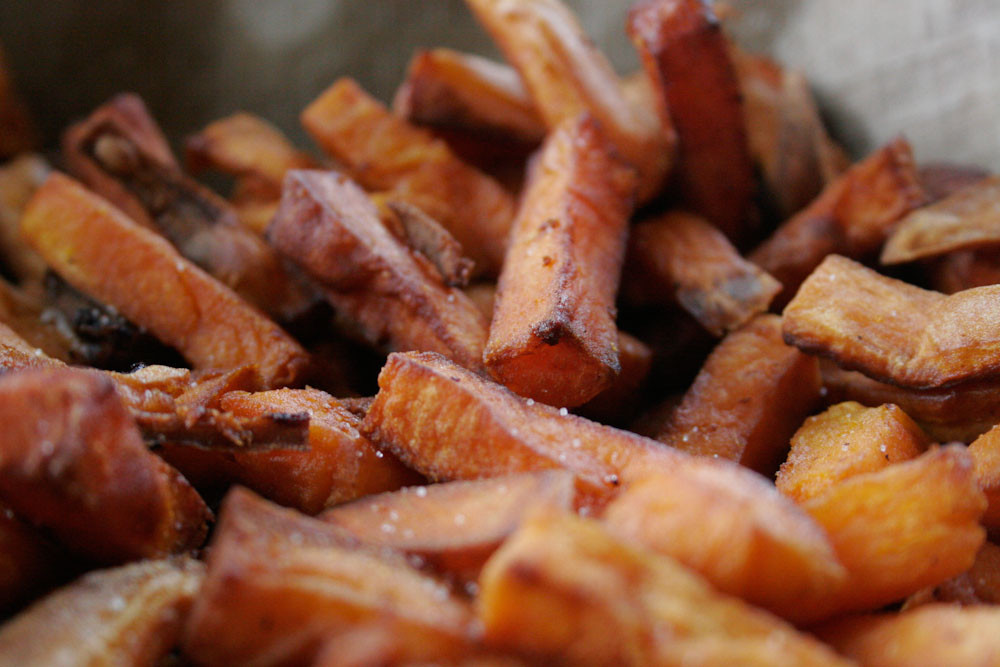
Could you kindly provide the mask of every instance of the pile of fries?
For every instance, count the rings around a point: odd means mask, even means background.
[[[219,120],[189,138],[179,161],[140,98],[122,93],[67,129],[53,165],[37,154],[29,120],[0,64],[0,370],[0,661],[12,665],[773,665],[1000,664],[1000,545],[1000,466],[1000,180],[972,167],[917,164],[902,137],[852,165],[826,133],[804,77],[734,46],[710,6],[699,0],[637,0],[625,21],[643,68],[620,78],[560,0],[466,0],[510,65],[440,48],[417,53],[390,110],[349,77],[337,80],[301,113],[321,156],[300,149],[265,121],[245,112]],[[194,179],[207,171],[232,182],[224,197]]]

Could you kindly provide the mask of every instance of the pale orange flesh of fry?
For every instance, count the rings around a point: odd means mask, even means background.
[[[495,309],[483,360],[491,375],[518,394],[553,405],[573,407],[585,402],[611,384],[620,369],[613,307],[623,259],[634,184],[633,172],[613,156],[612,150],[592,117],[584,116],[559,126],[548,138],[532,173],[511,233],[510,244],[498,284]]]

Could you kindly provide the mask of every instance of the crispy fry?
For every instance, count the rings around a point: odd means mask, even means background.
[[[763,314],[727,337],[711,354],[681,403],[656,439],[693,454],[720,457],[735,461],[767,475],[771,474],[783,459],[791,437],[802,421],[819,403],[820,377],[816,360],[784,344],[781,338],[781,318]]]
[[[913,421],[896,405],[888,404],[869,408],[855,402],[845,402],[834,405],[821,414],[808,418],[791,439],[791,449],[787,459],[782,465],[774,481],[779,491],[801,503],[820,494],[830,487],[848,478],[859,474],[878,471],[900,462],[916,458],[930,445],[930,440]]]
[[[19,283],[41,284],[46,271],[46,263],[22,238],[20,232],[20,219],[27,202],[38,187],[44,182],[50,171],[50,166],[41,156],[34,154],[26,154],[0,167],[0,261]]]
[[[883,276],[845,257],[830,255],[808,278],[784,311],[783,332],[785,340],[807,352],[821,354],[832,359],[843,368],[862,371],[872,378],[915,389],[941,388],[977,380],[994,380],[1000,377],[1000,334],[992,323],[999,315],[1000,286],[980,287],[947,296]]]
[[[610,385],[620,370],[614,314],[614,302],[624,254],[634,181],[631,170],[615,158],[610,147],[593,118],[584,116],[559,126],[547,139],[524,196],[510,239],[510,246],[498,284],[494,314],[483,359],[490,374],[518,394],[554,405],[573,407],[582,404]]]
[[[327,298],[342,316],[350,318],[369,342],[396,350],[431,350],[445,354],[460,364],[475,369],[482,369],[482,352],[487,333],[486,324],[474,304],[458,289],[446,287],[441,277],[427,260],[409,250],[381,224],[376,207],[363,191],[346,177],[335,172],[297,171],[288,174],[281,206],[268,232],[271,242],[321,285]]]
[[[501,547],[484,569],[478,606],[487,644],[578,665],[652,665],[773,664],[776,654],[791,664],[827,665],[846,664],[828,648],[767,613],[716,592],[703,581],[671,559],[646,550],[623,545],[596,522],[567,515],[549,515],[530,520]]]
[[[547,131],[517,71],[507,66],[479,56],[443,48],[418,51],[411,60],[404,80],[395,94],[392,107],[396,113],[415,123],[433,126],[458,127],[528,144],[538,144],[543,140]]]
[[[965,605],[994,604],[1000,603],[1000,547],[990,542],[985,542],[980,549],[972,566],[965,572],[936,586],[925,589],[909,597],[903,607],[903,611],[934,602],[951,602]]]
[[[986,506],[985,498],[975,482],[972,458],[961,445],[932,449],[915,459],[893,465],[880,471],[860,474],[835,484],[822,493],[806,501],[803,506],[827,532],[839,558],[848,571],[848,582],[840,594],[831,599],[817,601],[815,607],[806,599],[800,608],[803,620],[827,618],[838,612],[870,610],[901,599],[925,587],[937,584],[966,570],[971,566],[985,536],[978,522]]]
[[[484,563],[497,548],[520,524],[528,514],[542,507],[568,512],[574,510],[574,475],[564,471],[546,471],[537,473],[524,473],[480,480],[451,482],[403,489],[395,492],[369,496],[323,513],[322,520],[345,530],[366,544],[391,548],[417,556],[434,568],[465,582],[475,582]]]
[[[442,141],[396,117],[362,90],[354,80],[344,78],[337,81],[302,113],[302,123],[322,148],[346,167],[353,178],[369,190],[392,190],[395,194],[419,207],[441,223],[461,243],[466,255],[474,260],[477,273],[496,275],[501,265],[514,207],[514,201],[497,182],[457,159]]]
[[[0,663],[25,666],[112,665],[154,665],[169,654],[180,637],[185,617],[201,585],[204,575],[204,565],[187,557],[167,560],[149,560],[90,573],[73,583],[52,593],[0,627]]]
[[[817,628],[818,636],[842,654],[869,667],[931,667],[943,665],[994,665],[1000,660],[996,639],[1000,623],[1000,609],[989,607],[964,608],[945,604],[933,604],[900,614],[878,614],[849,617]]]
[[[793,620],[802,598],[821,598],[837,592],[847,577],[822,529],[801,509],[775,491],[769,481],[735,464],[693,458],[676,467],[671,473],[658,473],[629,486],[605,510],[604,521],[614,533],[672,558],[705,577],[718,590],[741,598]]]
[[[332,397],[315,389],[296,390],[280,389],[271,391],[251,393],[239,391],[224,394],[219,401],[219,409],[242,419],[253,417],[264,418],[276,415],[308,415],[308,437],[306,450],[278,449],[267,451],[213,451],[167,443],[160,454],[199,487],[214,487],[239,483],[247,486],[271,500],[313,515],[327,507],[375,493],[391,491],[419,480],[419,476],[405,468],[392,456],[378,451],[357,430],[360,420]]]
[[[630,233],[622,287],[626,298],[632,303],[648,304],[677,302],[716,337],[740,327],[756,315],[767,311],[770,302],[781,289],[781,284],[754,264],[743,259],[719,230],[700,217],[679,211],[672,211],[633,226]]]
[[[640,392],[652,368],[653,353],[649,346],[626,332],[619,330],[617,334],[617,347],[621,370],[611,385],[578,408],[577,412],[583,416],[602,423],[621,424],[629,420],[635,413],[638,407]]]
[[[920,186],[910,146],[903,138],[897,138],[848,170],[825,188],[813,202],[778,228],[773,235],[750,254],[748,258],[781,282],[783,289],[778,300],[782,305],[792,298],[801,284],[828,254],[837,253],[859,259],[877,251],[894,224],[912,210],[924,204],[927,198]]]
[[[53,173],[32,199],[22,220],[22,229],[29,241],[70,284],[119,310],[131,320],[147,328],[163,342],[174,347],[198,368],[232,368],[255,363],[269,386],[292,383],[303,371],[308,359],[301,347],[277,326],[222,285],[180,256],[166,241],[127,218],[108,203],[59,173]]]
[[[11,75],[8,71],[3,54],[2,48],[0,48],[0,159],[8,158],[22,152],[29,151],[35,148],[37,140],[36,132],[26,107],[15,90]]]
[[[949,196],[964,188],[972,185],[989,176],[990,172],[979,167],[944,163],[933,163],[922,165],[918,170],[919,178],[922,186],[927,194],[929,201],[934,202]]]
[[[379,446],[394,452],[403,462],[434,480],[474,479],[516,472],[563,468],[576,474],[583,491],[601,497],[616,487],[667,466],[674,466],[681,455],[654,441],[580,418],[515,394],[432,353],[391,354],[379,377],[380,390],[364,420],[361,431]]]
[[[0,446],[0,496],[16,513],[52,532],[71,550],[102,562],[121,562],[132,558],[155,557],[200,546],[211,514],[199,496],[176,471],[147,450],[120,399],[111,380],[92,373],[67,369],[47,369],[10,374],[0,380],[0,422],[6,426]]]
[[[654,110],[630,104],[624,93],[622,83],[606,59],[584,32],[573,12],[559,0],[511,0],[504,2],[489,0],[465,0],[467,4],[510,62],[519,72],[538,112],[551,132],[567,121],[588,113],[596,120],[618,151],[638,172],[638,196],[640,201],[647,201],[660,191],[670,166],[676,138],[667,118],[658,119]]]
[[[395,214],[402,226],[409,246],[422,254],[433,263],[444,280],[445,284],[452,287],[463,287],[467,285],[473,269],[473,263],[462,255],[463,251],[461,246],[448,231],[435,220],[415,206],[403,200],[396,201],[390,200],[386,205]]]
[[[977,438],[969,447],[968,451],[972,457],[974,464],[975,476],[988,501],[988,507],[982,518],[983,524],[991,531],[1000,532],[1000,426],[999,424]]]
[[[46,539],[41,532],[22,521],[8,508],[0,506],[0,613],[6,614],[52,584],[66,567],[64,554]]]
[[[727,41],[709,4],[698,0],[643,0],[633,5],[628,16],[627,30],[658,93],[662,114],[671,119],[678,136],[677,187],[684,207],[710,220],[733,242],[739,244],[747,237],[746,224],[754,188],[754,172],[748,149],[739,84],[728,50]]]
[[[225,499],[207,563],[209,568],[201,596],[196,600],[185,631],[184,652],[200,665],[260,664],[307,664],[321,647],[321,641],[362,622],[384,618],[395,620],[400,637],[417,644],[464,645],[470,636],[471,613],[466,602],[454,597],[442,583],[411,568],[404,559],[388,553],[357,549],[351,536],[330,525],[272,505],[244,490],[236,489]]]

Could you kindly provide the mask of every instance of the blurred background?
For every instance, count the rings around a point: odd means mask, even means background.
[[[214,119],[240,109],[252,110],[277,124],[299,141],[306,141],[296,118],[301,109],[339,75],[350,74],[382,99],[389,100],[414,49],[442,45],[496,56],[496,50],[459,0],[47,0],[0,0],[0,37],[17,81],[50,145],[68,121],[84,115],[119,90],[140,92],[174,141]],[[946,160],[978,164],[1000,172],[1000,1],[990,0],[733,0],[732,29],[744,46],[767,53],[808,74],[835,134],[856,157],[902,131],[910,138],[921,161]],[[636,60],[622,28],[629,0],[569,0],[591,34],[622,72],[636,67]]]

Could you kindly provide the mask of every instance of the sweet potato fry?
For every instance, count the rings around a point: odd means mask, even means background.
[[[932,289],[949,294],[977,287],[1000,284],[1000,251],[990,248],[975,250],[967,250],[951,252],[931,262],[929,270],[929,282]]]
[[[974,184],[990,175],[990,171],[974,166],[943,163],[922,164],[918,170],[920,182],[928,197],[929,201],[934,202],[954,194],[958,191]]]
[[[726,38],[709,4],[698,0],[643,0],[634,4],[629,12],[627,30],[661,99],[661,105],[677,130],[678,146],[676,176],[678,191],[684,206],[715,224],[729,239],[738,244],[747,237],[746,224],[754,188],[753,166],[748,149],[739,84],[729,53]]]
[[[563,468],[576,474],[583,491],[601,497],[623,482],[630,482],[663,466],[672,467],[682,456],[654,441],[570,415],[565,411],[518,397],[504,388],[431,353],[391,354],[379,377],[380,389],[363,422],[361,431],[377,445],[395,453],[403,462],[436,481],[475,479],[516,472]]]
[[[215,487],[237,483],[245,485],[271,500],[313,515],[327,507],[371,494],[395,490],[406,484],[419,481],[419,476],[405,468],[392,455],[379,452],[357,430],[360,420],[332,397],[315,389],[296,390],[280,389],[266,392],[230,392],[220,398],[218,408],[239,418],[304,414],[308,416],[307,449],[275,449],[268,451],[218,451],[167,443],[160,450],[161,455],[199,487]]]
[[[453,287],[463,287],[467,285],[473,269],[473,263],[463,255],[463,249],[453,236],[436,221],[417,207],[403,200],[390,200],[386,205],[395,214],[403,228],[408,245],[426,257],[435,266],[447,285]]]
[[[180,256],[163,238],[133,222],[109,204],[67,177],[54,172],[30,201],[21,224],[25,236],[55,270],[77,288],[110,305],[182,353],[196,368],[232,368],[255,363],[269,386],[292,383],[303,371],[308,359],[301,347],[277,326],[222,285]]]
[[[531,145],[541,143],[548,130],[535,109],[533,102],[516,70],[479,56],[442,48],[417,52],[410,62],[405,79],[395,94],[392,107],[396,113],[415,123],[433,126],[457,127]]]
[[[541,507],[570,512],[574,504],[574,475],[563,471],[546,471],[538,473],[524,473],[470,481],[460,481],[406,488],[395,492],[369,496],[324,512],[320,519],[347,531],[366,544],[387,547],[418,556],[434,568],[466,582],[474,582],[487,559],[530,513]]]
[[[742,598],[793,621],[802,598],[821,598],[837,592],[847,577],[822,529],[799,507],[776,492],[771,482],[735,464],[698,458],[687,461],[668,473],[657,473],[626,488],[605,510],[604,521],[615,534],[672,558],[705,577],[719,591]]]
[[[931,667],[943,665],[994,665],[1000,660],[996,639],[1000,624],[1000,609],[993,607],[964,608],[945,604],[933,604],[900,614],[875,614],[850,617],[815,628],[819,637],[845,656],[869,667]]]
[[[495,41],[507,60],[518,70],[537,110],[551,132],[567,121],[588,112],[596,120],[618,151],[638,172],[638,196],[640,201],[647,201],[660,191],[671,165],[675,136],[667,118],[658,119],[655,110],[630,104],[624,93],[622,83],[606,59],[584,32],[573,12],[560,0],[515,0],[507,2],[488,0],[466,0],[466,3]]]
[[[953,251],[1000,245],[1000,177],[990,176],[941,200],[912,212],[900,220],[882,248],[881,263],[887,265],[903,263],[940,255]]]
[[[2,50],[0,47],[0,159],[4,159],[35,148],[37,138],[35,130],[27,109],[14,87],[14,83],[6,65]]]
[[[511,231],[510,245],[498,283],[495,310],[483,359],[492,376],[517,393],[555,406],[579,406],[610,385],[620,370],[614,314],[614,303],[623,260],[634,185],[633,172],[613,156],[613,149],[592,117],[583,116],[560,125],[546,141]]]
[[[770,302],[781,289],[781,284],[754,264],[743,259],[732,245],[719,230],[700,217],[679,211],[673,211],[633,226],[630,233],[622,286],[624,295],[631,303],[648,304],[677,302],[716,337],[740,327],[756,315],[767,311]]]
[[[861,371],[872,378],[915,389],[941,388],[977,380],[994,380],[1000,377],[1000,333],[992,323],[1000,316],[1000,286],[979,287],[947,296],[883,276],[845,257],[831,254],[808,278],[784,311],[783,332],[785,340],[805,351],[829,357],[843,368]]]
[[[10,374],[0,379],[0,422],[6,426],[0,446],[0,496],[13,510],[31,522],[45,527],[72,551],[102,562],[119,562],[134,558],[154,557],[198,547],[206,534],[206,523],[211,514],[199,496],[176,471],[146,449],[111,380],[92,373],[68,369],[46,369]]]
[[[186,615],[201,585],[204,575],[204,564],[189,558],[176,558],[168,560],[149,560],[91,573],[39,601],[0,627],[0,663],[12,665],[34,666],[51,665],[154,665],[168,655],[178,641]]]
[[[800,607],[801,615],[819,620],[839,612],[871,610],[901,599],[921,589],[944,581],[968,569],[984,540],[984,532],[978,523],[987,503],[974,478],[972,458],[961,445],[930,449],[918,458],[893,465],[880,471],[860,474],[833,485],[820,494],[806,501],[803,506],[826,531],[841,562],[848,570],[848,583],[834,599],[820,600],[814,608],[807,600]]]
[[[446,287],[441,276],[423,256],[413,253],[388,231],[379,219],[377,209],[361,188],[340,173],[296,170],[288,174],[280,208],[268,232],[268,236],[277,249],[294,261],[323,288],[327,298],[339,314],[353,321],[368,342],[395,350],[429,350],[439,352],[470,368],[482,369],[482,352],[487,333],[486,324],[475,305],[458,289]]]
[[[980,549],[972,566],[965,572],[936,586],[925,589],[909,597],[903,607],[903,611],[934,602],[949,602],[963,605],[1000,604],[1000,547],[990,542],[985,542]]]
[[[991,531],[1000,532],[1000,424],[983,434],[970,444],[968,450],[973,459],[975,476],[988,501],[988,507],[982,518],[983,524]]]
[[[236,213],[227,202],[185,175],[163,141],[162,135],[140,99],[136,96],[122,95],[99,108],[86,120],[68,129],[63,140],[64,155],[72,172],[97,193],[105,197],[136,221],[162,234],[187,258],[262,310],[282,320],[291,320],[309,307],[314,298],[307,286],[286,271],[271,248],[257,235],[241,224]]]
[[[19,283],[41,284],[46,271],[46,263],[22,238],[20,232],[20,219],[27,202],[38,187],[45,181],[51,169],[48,164],[40,155],[26,154],[0,167],[0,262]]]
[[[847,664],[828,648],[767,613],[714,591],[700,578],[667,557],[621,543],[597,522],[566,515],[549,515],[530,520],[501,547],[484,569],[477,607],[489,645],[577,665],[604,665],[773,664],[776,654],[791,664],[828,665]]]
[[[365,621],[387,618],[397,621],[398,634],[409,642],[444,645],[467,643],[473,618],[467,603],[453,596],[443,584],[411,568],[401,556],[356,548],[350,536],[333,526],[272,505],[239,488],[230,493],[224,503],[207,562],[208,570],[203,589],[193,608],[185,632],[184,653],[201,665],[263,664],[308,664],[326,639]]]
[[[897,405],[887,404],[877,407],[867,407],[855,402],[845,402],[834,405],[821,414],[808,418],[791,439],[791,449],[775,480],[777,490],[801,503],[820,494],[830,487],[848,478],[859,474],[879,471],[899,462],[916,458],[931,444],[925,433]]]
[[[0,321],[0,375],[13,371],[32,368],[38,368],[59,367],[63,365],[60,361],[52,358],[47,355],[39,348],[34,347],[4,323]]]
[[[66,568],[65,555],[44,537],[42,533],[21,520],[8,508],[0,506],[0,613],[7,614],[36,594],[53,584]]]
[[[712,353],[666,426],[656,439],[692,454],[727,458],[769,476],[783,459],[791,437],[802,421],[819,403],[820,377],[816,360],[786,345],[781,338],[781,319],[772,315],[761,315],[724,339]]]
[[[782,305],[792,298],[801,284],[828,254],[838,253],[851,257],[862,258],[877,251],[894,224],[907,213],[925,203],[926,197],[920,186],[910,146],[904,139],[898,138],[847,170],[842,176],[829,184],[811,204],[780,226],[773,235],[750,254],[748,258],[781,282],[783,290],[778,299]]]
[[[620,329],[617,335],[619,364],[621,369],[618,375],[608,387],[578,408],[576,412],[582,416],[602,423],[619,424],[626,422],[634,415],[638,407],[640,392],[651,370],[654,352],[645,343]]]
[[[477,272],[496,276],[501,265],[514,207],[513,199],[497,182],[459,160],[443,142],[394,115],[362,90],[354,80],[344,78],[336,82],[302,113],[302,124],[324,150],[346,167],[351,176],[369,190],[388,190],[419,207],[441,223],[461,244],[465,252],[475,263]]]

